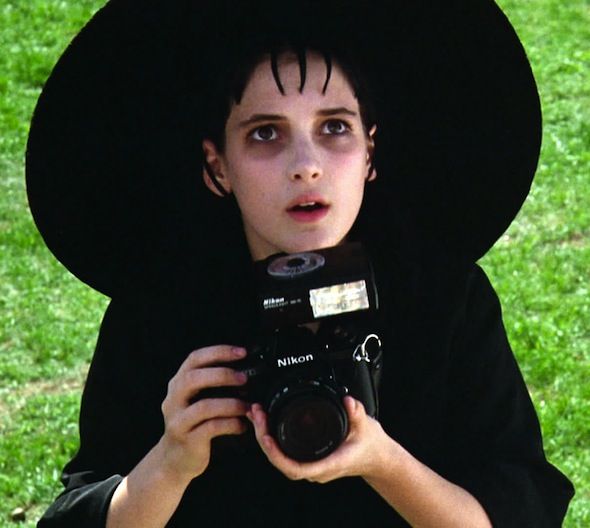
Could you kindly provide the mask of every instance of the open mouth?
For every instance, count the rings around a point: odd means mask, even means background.
[[[311,200],[307,201],[302,201],[292,206],[287,209],[288,214],[295,220],[299,222],[315,222],[320,220],[325,217],[328,213],[330,206],[322,201],[316,201]]]
[[[298,212],[313,212],[322,209],[326,207],[326,205],[318,202],[309,202],[305,203],[298,204],[290,208],[289,211]]]

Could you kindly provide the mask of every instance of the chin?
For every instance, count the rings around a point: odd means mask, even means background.
[[[329,238],[320,237],[312,239],[298,240],[285,246],[283,250],[286,253],[298,253],[331,247],[341,244],[345,239],[345,237],[339,238]]]

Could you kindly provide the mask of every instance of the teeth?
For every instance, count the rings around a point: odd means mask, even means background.
[[[305,203],[298,204],[300,205],[298,206],[305,207],[313,206],[317,203],[315,202],[307,202]]]

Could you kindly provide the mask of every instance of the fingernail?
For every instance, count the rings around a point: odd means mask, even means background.
[[[246,354],[246,350],[242,347],[233,347],[232,350],[233,355],[236,357],[244,357]]]
[[[248,377],[246,373],[241,371],[239,371],[235,373],[236,380],[241,383],[245,383],[248,379]]]
[[[349,399],[351,404],[351,408],[352,412],[355,412],[357,408],[357,404],[355,399],[349,396]]]

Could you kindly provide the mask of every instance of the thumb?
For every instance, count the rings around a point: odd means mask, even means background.
[[[345,407],[348,414],[349,419],[353,424],[357,424],[363,420],[365,416],[365,410],[363,405],[361,402],[350,396],[346,396],[344,400]]]

